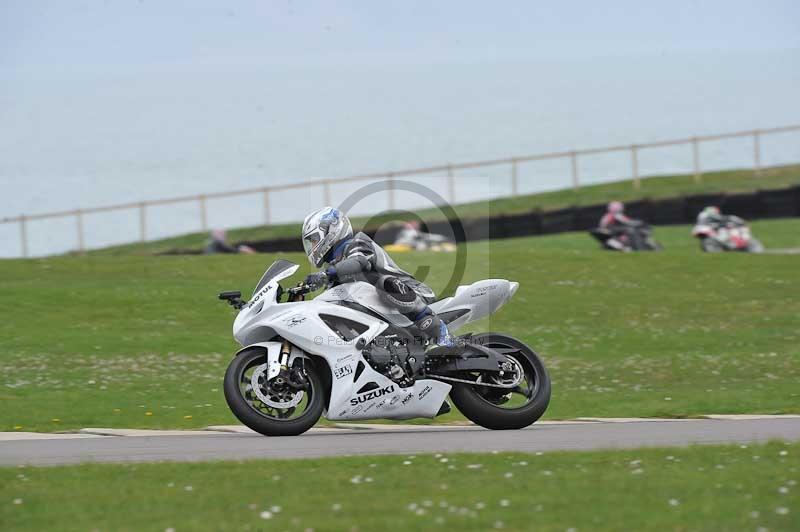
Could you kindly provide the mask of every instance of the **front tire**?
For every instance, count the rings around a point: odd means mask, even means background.
[[[229,365],[224,378],[224,393],[227,404],[237,419],[249,428],[266,436],[292,436],[302,434],[314,426],[322,414],[324,407],[324,390],[322,380],[315,365],[308,359],[304,360],[305,370],[308,386],[301,401],[297,405],[287,408],[275,408],[264,403],[253,391],[251,381],[253,372],[265,363],[265,350],[261,348],[253,348],[244,351],[235,357]],[[269,383],[262,383],[262,394],[270,394]]]
[[[725,251],[724,250],[723,246],[716,240],[710,237],[706,237],[701,239],[700,244],[702,251],[712,253]]]
[[[533,350],[522,342],[510,336],[493,333],[474,335],[473,340],[480,342],[484,347],[496,349],[510,358],[514,358],[523,368],[529,381],[527,391],[531,393],[522,406],[507,408],[500,405],[511,403],[498,388],[483,387],[476,385],[461,383],[453,385],[450,396],[456,406],[468,419],[485,428],[495,430],[521,429],[534,423],[542,416],[548,407],[551,393],[551,382],[543,362]]]
[[[763,245],[758,239],[752,238],[748,244],[747,251],[751,253],[762,253],[765,249]]]

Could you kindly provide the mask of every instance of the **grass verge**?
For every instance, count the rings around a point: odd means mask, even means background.
[[[513,300],[493,317],[476,324],[472,330],[509,332],[535,348],[544,358],[553,378],[553,399],[546,417],[615,416],[683,417],[712,413],[800,413],[800,255],[702,254],[685,227],[657,228],[656,235],[668,245],[664,253],[623,255],[600,251],[587,234],[571,234],[468,244],[464,283],[498,276],[522,283]],[[232,311],[215,297],[220,290],[241,288],[246,295],[276,254],[255,256],[95,257],[0,261],[0,339],[0,430],[56,431],[90,427],[190,428],[235,422],[222,397],[222,375],[236,346],[231,337]],[[413,272],[431,270],[426,280],[440,291],[453,268],[453,254],[412,253],[395,255],[401,265]],[[800,220],[779,220],[754,223],[755,233],[770,247],[800,247]],[[442,422],[464,419],[455,412],[438,419]],[[288,258],[308,267],[303,255],[287,254]]]
[[[229,462],[185,464],[88,465],[45,468],[0,468],[0,522],[5,530],[350,530],[553,530],[796,530],[800,529],[800,461],[797,446],[777,442],[764,445],[742,445],[620,451],[519,454],[463,454],[404,456],[373,456],[304,460]]]

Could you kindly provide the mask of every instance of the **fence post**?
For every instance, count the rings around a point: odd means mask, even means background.
[[[448,164],[447,168],[448,188],[448,195],[450,204],[454,204],[456,200],[455,181],[453,173],[452,165]]]
[[[754,159],[754,171],[755,177],[761,177],[761,170],[760,135],[760,130],[754,130],[753,135]]]
[[[263,199],[264,219],[265,225],[270,225],[271,221],[270,202],[269,188],[263,188]]]
[[[83,213],[81,209],[77,209],[75,212],[78,247],[79,252],[83,253],[85,250],[84,229],[83,224]]]
[[[387,176],[388,204],[389,210],[394,210],[395,206],[395,189],[394,174],[390,172]]]
[[[326,179],[323,183],[323,189],[324,203],[326,206],[331,205],[330,180]]]
[[[144,243],[146,240],[146,202],[139,202],[139,222],[140,242]]]
[[[26,218],[24,214],[19,216],[20,230],[20,234],[22,254],[24,258],[28,258],[28,248],[27,233]]]
[[[693,162],[694,174],[694,182],[698,184],[702,182],[702,175],[700,167],[700,163],[699,142],[697,137],[692,137]]]
[[[198,198],[200,211],[201,223],[202,232],[206,232],[208,230],[207,221],[206,196],[201,194]]]
[[[571,163],[572,181],[573,188],[576,193],[580,188],[578,167],[577,154],[574,150],[570,154]]]
[[[511,172],[512,196],[518,196],[518,175],[517,160],[512,158],[511,165]]]
[[[641,183],[639,175],[638,162],[638,146],[634,144],[631,146],[632,166],[632,175],[634,188],[638,191],[641,187]]]

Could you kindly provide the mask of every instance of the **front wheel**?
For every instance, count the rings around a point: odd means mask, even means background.
[[[266,371],[265,350],[261,348],[252,348],[241,353],[232,360],[226,372],[224,380],[224,394],[229,407],[236,417],[247,427],[266,436],[286,436],[299,435],[313,427],[320,417],[324,408],[324,388],[318,371],[311,361],[304,359],[299,360],[306,384],[304,389],[292,388],[280,375],[267,382]]]
[[[541,359],[530,347],[512,337],[494,333],[474,335],[473,340],[480,342],[485,347],[493,349],[511,359],[517,371],[521,373],[521,378],[505,376],[517,384],[512,388],[501,388],[462,383],[453,385],[450,396],[457,408],[469,419],[475,423],[486,428],[495,430],[518,429],[531,425],[543,415],[549,403],[551,392],[550,378]],[[503,379],[494,377],[483,382],[484,375],[472,376],[468,379],[489,384],[503,384]]]
[[[753,253],[762,253],[765,249],[763,245],[758,239],[752,238],[748,243],[747,247],[747,251]]]
[[[702,251],[712,253],[725,251],[721,243],[714,239],[710,237],[705,237],[701,239],[700,244]]]

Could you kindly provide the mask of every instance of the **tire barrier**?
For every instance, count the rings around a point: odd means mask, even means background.
[[[645,199],[626,202],[625,213],[634,218],[641,219],[654,226],[663,225],[694,224],[698,213],[707,205],[716,205],[725,213],[735,214],[749,221],[760,219],[794,217],[800,216],[800,184],[792,187],[731,194],[722,193],[697,195],[659,199]],[[464,231],[457,235],[459,241],[498,239],[576,231],[586,231],[596,227],[606,208],[605,204],[584,205],[546,211],[536,210],[527,213],[505,214],[461,220]],[[251,247],[259,252],[303,252],[300,236],[278,239],[236,242]],[[399,224],[365,232],[382,245],[392,243],[400,229]],[[453,234],[450,220],[423,223],[422,230],[431,233]],[[196,250],[170,250],[163,254],[197,254]]]

